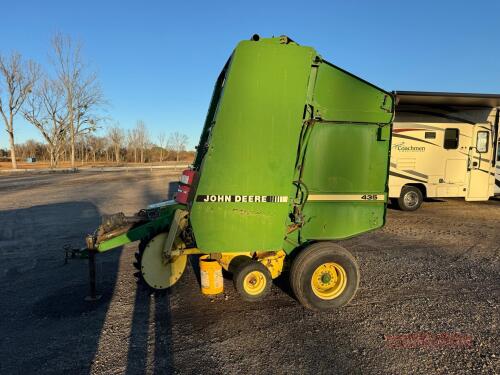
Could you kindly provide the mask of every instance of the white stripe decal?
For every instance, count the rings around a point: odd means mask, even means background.
[[[215,203],[226,203],[230,202],[241,203],[284,203],[288,202],[288,196],[261,195],[196,195],[196,202]]]
[[[309,195],[307,200],[312,202],[317,201],[315,202],[328,201],[385,201],[386,197],[385,192],[381,194],[327,194],[313,195]]]

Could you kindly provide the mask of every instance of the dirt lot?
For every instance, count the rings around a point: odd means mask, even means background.
[[[225,295],[214,299],[203,297],[198,291],[197,280],[191,266],[169,295],[154,298],[137,288],[132,264],[135,244],[98,257],[99,288],[104,297],[95,305],[82,300],[87,293],[87,266],[84,260],[74,260],[64,266],[62,246],[67,243],[83,245],[83,237],[98,225],[102,214],[121,211],[132,213],[149,203],[164,199],[170,182],[178,176],[165,171],[64,174],[0,177],[0,280],[2,285],[0,303],[0,373],[83,373],[107,374],[172,373],[393,373],[495,373],[500,371],[499,313],[500,281],[500,201],[469,203],[459,200],[428,202],[416,213],[406,213],[390,209],[385,229],[343,242],[358,258],[362,274],[361,288],[351,305],[332,313],[313,313],[302,308],[290,295],[283,280],[278,280],[266,302],[252,304],[240,302],[229,279],[225,281]]]

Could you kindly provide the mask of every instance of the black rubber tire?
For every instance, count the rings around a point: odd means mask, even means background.
[[[272,282],[272,277],[270,272],[264,265],[253,259],[248,258],[246,259],[240,259],[233,273],[233,281],[235,288],[240,295],[243,300],[250,302],[254,302],[259,301],[265,298],[269,293],[271,288]],[[246,292],[243,285],[246,276],[253,271],[260,271],[264,275],[266,282],[265,287],[262,292],[257,295],[252,295]]]
[[[137,270],[134,274],[135,278],[136,278],[137,284],[146,294],[153,295],[153,294],[159,296],[165,295],[168,291],[168,289],[157,289],[150,285],[145,281],[141,272],[142,262],[142,256],[149,241],[158,234],[155,234],[144,238],[140,240],[138,247],[138,251],[134,254],[136,261],[132,263]]]
[[[306,308],[317,311],[325,311],[339,308],[349,303],[355,295],[359,286],[360,276],[359,266],[351,253],[339,245],[331,242],[317,242],[308,246],[301,251],[294,260],[290,272],[290,285],[298,301]],[[326,300],[319,297],[313,292],[311,281],[314,272],[321,264],[334,262],[343,267],[346,273],[347,280],[345,289],[339,296],[333,299]]]
[[[252,260],[252,258],[248,256],[242,255],[232,258],[228,266],[228,272],[233,275],[233,279],[238,269],[243,263],[245,264]]]
[[[422,192],[419,188],[412,186],[404,186],[401,191],[401,195],[400,196],[397,200],[397,205],[400,210],[405,211],[414,211],[416,210],[422,205],[423,201],[423,196]],[[405,203],[405,198],[404,200],[406,194],[413,194],[416,199],[417,199],[416,204],[412,205],[409,205]]]

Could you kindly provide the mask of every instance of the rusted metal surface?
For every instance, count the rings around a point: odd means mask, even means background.
[[[143,214],[139,213],[133,216],[125,216],[122,212],[111,215],[103,216],[102,218],[102,222],[98,229],[97,229],[94,242],[94,246],[88,248],[93,248],[97,244],[101,242],[118,236],[129,231],[131,229],[140,224],[147,222],[148,220],[147,216]]]

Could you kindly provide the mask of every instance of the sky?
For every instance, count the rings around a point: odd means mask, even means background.
[[[49,63],[50,40],[55,33],[63,33],[83,42],[85,59],[98,74],[104,93],[110,104],[106,109],[107,115],[126,129],[133,128],[138,119],[145,121],[154,142],[160,132],[169,133],[178,131],[188,135],[190,149],[197,145],[215,81],[225,62],[238,42],[249,38],[256,33],[263,37],[286,35],[302,45],[312,46],[327,60],[389,91],[400,90],[500,93],[500,0],[462,0],[310,1],[160,1],[110,1],[51,1],[19,0],[9,3],[9,11],[3,14],[0,31],[0,54],[7,55],[15,51],[48,67]],[[42,140],[37,130],[18,116],[15,120],[16,144],[29,139]],[[0,147],[7,148],[7,134],[4,130],[0,135]]]

